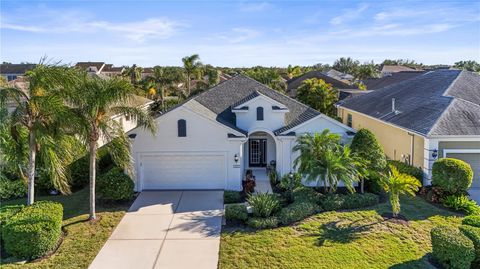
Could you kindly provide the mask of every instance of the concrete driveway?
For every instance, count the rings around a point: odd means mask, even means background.
[[[91,269],[103,268],[136,268],[140,269],[147,268],[185,268],[210,269],[217,268],[223,210],[223,191],[145,191],[140,194],[107,241],[90,266]]]

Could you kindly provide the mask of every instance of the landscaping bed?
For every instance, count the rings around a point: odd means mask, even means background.
[[[389,203],[383,203],[364,209],[324,212],[312,216],[302,221],[280,228],[260,230],[238,227],[233,231],[229,229],[224,229],[221,240],[219,268],[375,268],[434,268],[429,262],[431,247],[430,231],[434,226],[443,225],[455,227],[461,225],[462,215],[438,208],[417,197],[402,197],[402,214],[408,218],[410,225],[404,225],[384,220],[381,215],[390,211]]]

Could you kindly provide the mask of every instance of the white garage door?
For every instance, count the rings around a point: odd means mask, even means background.
[[[142,190],[157,189],[224,189],[226,178],[226,161],[224,153],[176,153],[146,154],[141,156],[141,186]]]
[[[462,160],[470,164],[472,168],[474,174],[473,178],[472,187],[476,188],[480,188],[480,153],[447,153],[446,156],[450,158],[454,158]]]

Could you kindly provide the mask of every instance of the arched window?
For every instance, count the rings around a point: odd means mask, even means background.
[[[179,119],[181,120],[178,120],[177,124],[178,130],[178,137],[186,137],[186,121],[183,119]]]
[[[257,115],[257,121],[263,121],[264,119],[264,111],[263,107],[257,107],[257,111],[256,109]]]

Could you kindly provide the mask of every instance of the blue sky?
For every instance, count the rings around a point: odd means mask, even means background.
[[[271,1],[88,1],[38,1],[2,0],[0,13],[1,61],[16,62],[37,62],[43,55],[68,63],[80,61],[103,61],[119,65],[130,65],[134,63],[144,66],[163,65],[180,65],[182,56],[198,53],[204,63],[220,66],[285,66],[289,64],[308,65],[319,63],[331,63],[339,57],[348,56],[364,61],[379,62],[386,58],[406,58],[429,64],[450,64],[464,59],[480,60],[480,1]]]

